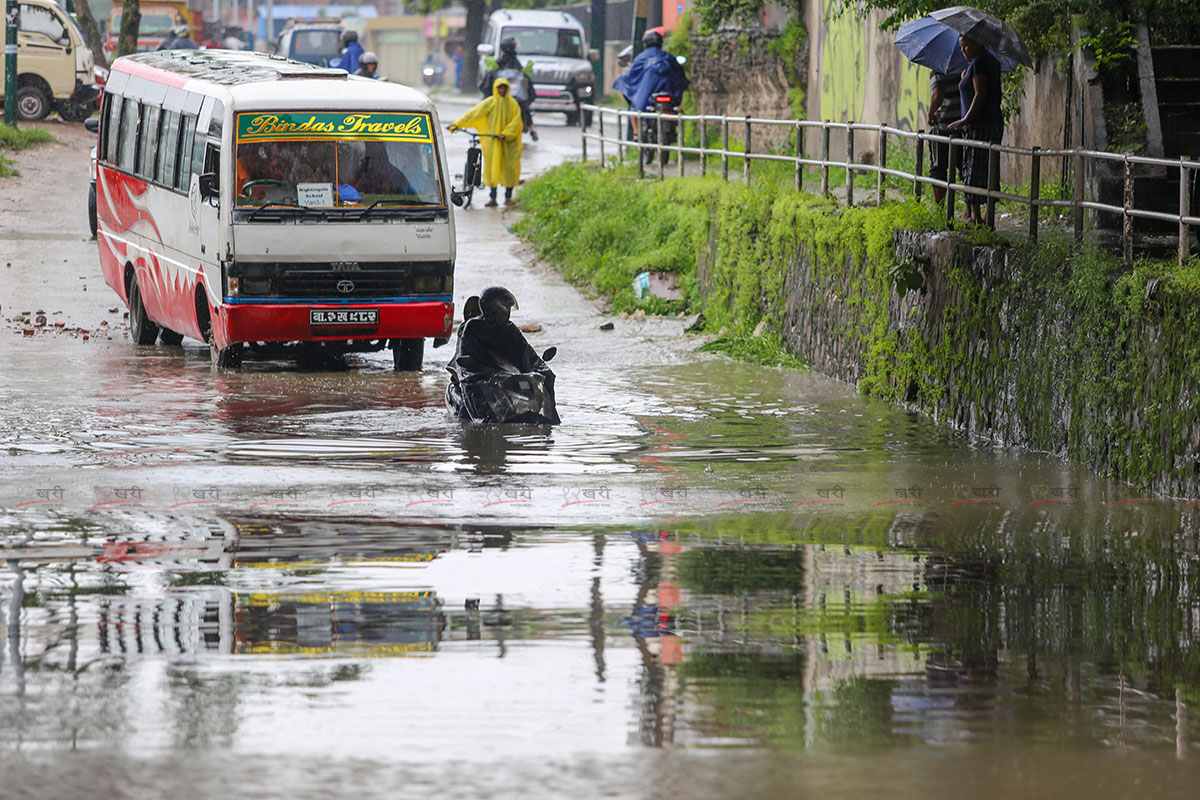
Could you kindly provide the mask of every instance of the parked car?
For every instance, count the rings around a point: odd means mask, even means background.
[[[95,101],[98,91],[95,85],[94,59],[73,17],[51,0],[21,0],[19,7],[17,97],[17,110],[20,120],[39,121],[55,110],[67,122],[81,122],[96,110]],[[5,60],[0,58],[0,99],[4,98]]]
[[[591,124],[591,114],[582,112],[579,105],[592,102],[596,96],[595,77],[591,62],[599,59],[599,51],[588,48],[584,27],[573,15],[558,11],[501,10],[491,13],[482,42],[478,47],[480,74],[485,73],[487,56],[497,56],[501,39],[512,37],[517,40],[517,57],[523,64],[532,59],[534,92],[532,110],[536,112],[564,112],[569,125],[577,125],[582,120],[585,127]]]

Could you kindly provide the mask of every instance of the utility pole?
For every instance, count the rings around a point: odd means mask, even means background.
[[[607,36],[607,21],[606,16],[607,0],[591,0],[591,46],[599,52],[599,59],[591,63],[596,77],[596,95],[592,102],[597,104],[601,102],[607,88],[605,84],[605,48]]]
[[[649,0],[635,0],[635,8],[633,24],[632,41],[632,53],[635,58],[643,49],[642,38],[646,30],[646,22],[649,4]]]
[[[16,128],[17,122],[17,64],[18,44],[17,33],[19,25],[19,9],[18,0],[6,0],[6,17],[5,58],[4,115],[5,123]]]

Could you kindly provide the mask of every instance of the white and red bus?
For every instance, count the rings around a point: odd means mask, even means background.
[[[100,260],[105,279],[129,306],[131,335],[137,345],[178,344],[185,336],[209,343],[217,366],[239,366],[245,345],[272,352],[294,342],[348,353],[392,349],[396,369],[420,369],[425,338],[451,335],[455,237],[445,156],[436,109],[425,95],[404,87],[254,52],[175,50],[133,55],[115,61],[106,87],[97,150],[97,213]]]

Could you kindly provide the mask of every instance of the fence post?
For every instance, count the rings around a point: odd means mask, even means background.
[[[821,169],[821,192],[822,196],[829,196],[829,162],[830,140],[830,130],[827,122],[822,122]]]
[[[699,144],[701,152],[700,157],[700,173],[702,177],[706,176],[707,170],[707,120],[705,116],[701,115],[699,131]]]
[[[1083,205],[1085,194],[1085,185],[1086,181],[1085,170],[1085,163],[1083,155],[1077,150],[1074,155],[1073,162],[1074,178],[1073,185],[1073,215],[1074,237],[1077,242],[1082,240],[1084,232],[1084,221],[1085,217]]]
[[[752,135],[750,116],[745,117],[745,156],[743,160],[743,181],[745,185],[749,186],[751,177],[751,168],[750,157],[752,150],[752,143],[751,139]]]
[[[1124,262],[1127,267],[1132,266],[1133,260],[1134,219],[1129,213],[1134,204],[1134,194],[1133,165],[1127,153],[1124,159],[1123,208],[1122,241]]]
[[[580,127],[582,162],[586,163],[588,161],[587,146],[587,137],[588,139],[587,129],[581,123]]]
[[[848,207],[854,207],[854,201],[853,170],[850,165],[853,161],[854,157],[854,138],[853,121],[850,121],[847,126],[846,133],[846,152],[845,165],[846,171],[846,202]]]
[[[625,138],[625,134],[627,127],[627,122],[623,111],[617,110],[617,156],[618,164],[623,166],[624,162]]]
[[[1179,203],[1180,218],[1179,229],[1179,256],[1178,260],[1180,267],[1184,264],[1190,252],[1189,235],[1189,224],[1183,221],[1183,217],[1190,215],[1190,187],[1188,181],[1190,170],[1184,166],[1191,159],[1183,155],[1180,159],[1180,180]]]
[[[995,226],[995,207],[996,199],[992,193],[999,190],[999,160],[1000,154],[996,144],[992,144],[988,152],[988,172],[986,206],[986,220],[988,228],[994,230]]]
[[[887,160],[887,142],[888,142],[886,129],[881,125],[879,129],[878,151],[877,194],[877,206],[881,206],[883,203],[885,187],[885,175],[883,170],[886,168]]]
[[[677,125],[676,138],[678,166],[677,167],[677,173],[678,177],[684,177],[685,173],[685,160],[684,147],[685,121],[681,118]]]
[[[638,175],[640,179],[645,177],[644,160],[643,142],[645,130],[647,126],[641,111],[635,111],[637,123],[637,132],[635,137],[637,142],[636,151],[636,155],[638,163]]]
[[[722,131],[721,144],[722,142],[722,180],[728,182],[728,152],[729,130],[728,120],[727,116],[722,115],[721,119]]]
[[[923,184],[918,178],[923,175],[924,149],[924,130],[918,129],[914,182],[914,196],[920,201],[922,194]]]
[[[795,186],[797,191],[803,191],[803,164],[800,162],[803,157],[803,127],[798,119],[795,126],[796,128],[796,149],[795,154],[796,158],[795,175]]]
[[[600,165],[602,169],[606,166],[605,151],[604,116],[603,109],[598,109],[597,116],[598,123],[599,145],[598,143]]]
[[[950,186],[956,182],[956,175],[958,164],[958,150],[957,141],[951,139],[948,147],[947,184],[945,196],[945,210],[947,223],[952,225],[955,217],[955,192]]]
[[[1037,243],[1038,238],[1039,212],[1038,202],[1040,195],[1040,147],[1034,146],[1032,150],[1029,202],[1029,234],[1031,242]]]
[[[657,129],[657,136],[653,155],[658,165],[658,176],[661,181],[665,178],[665,160],[664,127],[663,116],[661,110],[656,110],[655,115],[655,121]]]

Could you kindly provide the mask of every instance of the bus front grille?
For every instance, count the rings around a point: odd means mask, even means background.
[[[406,296],[413,293],[413,283],[408,272],[386,271],[367,271],[335,272],[327,270],[300,270],[292,269],[283,271],[277,279],[276,292],[279,296],[303,298],[366,298]]]

